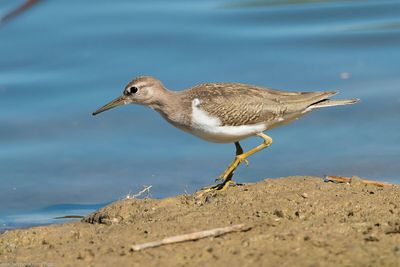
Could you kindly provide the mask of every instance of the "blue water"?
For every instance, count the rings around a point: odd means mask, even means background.
[[[295,175],[352,175],[398,183],[400,177],[400,1],[187,1],[166,1],[45,0],[0,27],[0,229],[56,222],[53,217],[88,213],[104,203],[122,198],[130,192],[140,191],[144,185],[152,185],[152,197],[163,197],[193,191],[212,182],[232,159],[235,146],[208,143],[173,128],[152,110],[137,106],[126,106],[92,117],[91,112],[120,94],[128,81],[138,75],[151,75],[160,79],[169,89],[180,90],[201,82],[216,81],[236,81],[295,91],[340,90],[342,98],[360,97],[363,101],[357,105],[319,110],[290,125],[269,131],[275,144],[251,158],[249,167],[240,167],[235,176],[239,182],[255,182],[267,177]],[[0,15],[5,15],[24,1],[4,0],[0,2]],[[245,149],[258,144],[260,140],[252,138],[242,142]]]

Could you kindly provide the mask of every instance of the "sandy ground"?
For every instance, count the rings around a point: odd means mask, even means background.
[[[362,184],[358,182],[347,184],[326,183],[316,177],[288,177],[277,179],[268,179],[255,184],[233,187],[223,192],[208,195],[197,199],[191,195],[184,195],[160,200],[150,199],[139,200],[133,199],[118,201],[88,216],[85,221],[10,231],[0,235],[0,266],[94,266],[400,266],[400,187],[382,188]],[[248,231],[231,233],[221,236],[175,244],[134,252],[130,250],[132,245],[161,239],[170,236],[232,225],[242,223],[249,227]]]

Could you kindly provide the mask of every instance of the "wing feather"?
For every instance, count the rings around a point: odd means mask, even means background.
[[[315,103],[335,94],[335,92],[293,92],[283,91],[237,83],[208,83],[198,85],[188,90],[187,96],[191,99],[198,98],[200,101],[199,107],[210,115],[219,118],[223,126],[230,126],[247,125],[271,122],[297,113],[300,114],[309,106]]]

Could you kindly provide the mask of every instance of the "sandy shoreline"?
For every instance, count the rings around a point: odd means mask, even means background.
[[[289,177],[277,179],[268,179],[258,183],[229,188],[227,191],[197,199],[190,195],[184,195],[159,200],[151,199],[138,200],[131,199],[114,202],[87,217],[84,221],[9,231],[0,235],[0,266],[15,266],[15,264],[31,264],[35,266],[125,266],[325,266],[400,266],[400,186],[382,188],[358,183],[348,184],[325,183],[320,177]],[[166,237],[236,224],[244,224],[250,230],[213,237],[134,252],[130,249],[132,245],[161,239]]]

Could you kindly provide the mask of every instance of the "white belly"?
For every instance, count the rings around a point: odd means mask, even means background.
[[[264,125],[254,125],[232,126],[206,127],[206,125],[196,125],[199,126],[191,129],[190,133],[208,141],[220,143],[230,143],[235,142],[262,132],[266,130]]]
[[[205,111],[201,110],[199,106],[200,102],[198,99],[194,99],[192,103],[192,114],[191,129],[187,129],[190,133],[208,141],[220,143],[230,143],[235,142],[262,132],[268,128],[264,123],[258,124],[235,126],[221,126],[221,121],[216,117],[209,116]]]

